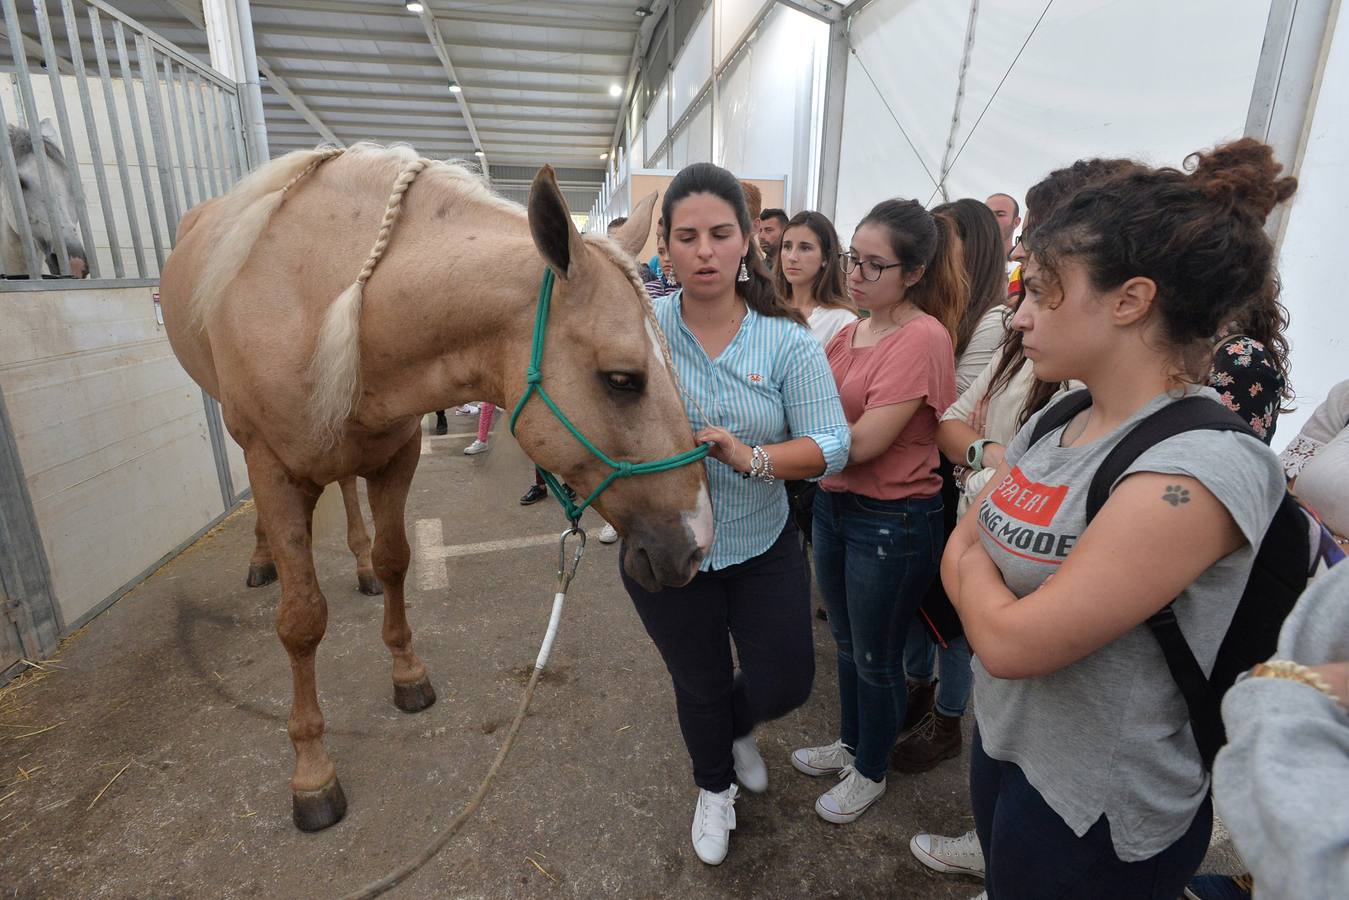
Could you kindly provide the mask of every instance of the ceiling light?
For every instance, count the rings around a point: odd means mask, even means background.
[[[621,85],[614,83],[609,88],[609,95],[616,98],[621,96],[623,92]]]
[[[475,149],[474,154],[477,157],[481,158],[485,158],[485,152],[480,149]]]
[[[416,0],[408,0],[405,3],[405,7],[408,12],[415,13],[419,13],[423,12],[424,7],[423,3],[419,2]]]
[[[603,160],[607,160],[609,155],[607,152],[604,152],[600,154],[600,159]]]
[[[633,12],[636,17],[640,18],[644,18],[652,14],[652,10],[648,7],[644,6],[636,7]]]
[[[457,94],[462,91],[462,87],[456,82],[451,82],[449,85],[449,92]]]

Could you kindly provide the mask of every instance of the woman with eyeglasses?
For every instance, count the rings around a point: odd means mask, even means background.
[[[965,304],[967,284],[956,227],[950,218],[933,216],[914,200],[887,200],[875,206],[856,229],[849,251],[840,258],[853,302],[871,316],[843,328],[826,349],[853,438],[847,466],[841,473],[824,478],[815,500],[813,541],[815,569],[836,643],[841,713],[838,739],[829,744],[795,750],[791,758],[796,769],[810,776],[838,775],[839,783],[819,797],[814,808],[822,818],[841,825],[854,821],[885,793],[887,760],[905,717],[906,701],[902,654],[908,626],[937,571],[945,539],[936,435],[938,418],[955,399],[954,338]]]

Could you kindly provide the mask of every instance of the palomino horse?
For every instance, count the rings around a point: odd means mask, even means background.
[[[8,137],[15,158],[25,210],[38,255],[54,275],[61,275],[56,247],[58,241],[63,242],[70,260],[71,275],[76,278],[88,277],[87,255],[76,228],[76,216],[71,179],[79,177],[71,168],[58,147],[55,129],[48,118],[40,122],[40,141],[35,141],[30,131],[14,125],[9,126]],[[21,239],[18,213],[10,201],[7,191],[0,190],[0,262],[6,275],[29,274]],[[46,171],[53,196],[47,196],[42,192],[37,151],[40,147],[44,154]]]
[[[675,378],[631,259],[648,234],[654,195],[638,204],[625,228],[612,239],[578,234],[549,166],[535,177],[527,209],[494,195],[464,166],[419,159],[407,148],[358,147],[290,153],[261,167],[229,194],[196,207],[182,219],[176,249],[163,270],[161,296],[166,328],[175,353],[190,376],[221,403],[225,424],[244,451],[257,508],[282,583],[276,630],[292,662],[293,698],[288,728],[296,756],[292,784],[294,820],[304,831],[325,828],[342,818],[346,802],[322,740],[324,722],[315,691],[315,654],[326,626],[326,602],[316,582],[311,546],[311,515],[323,485],[356,475],[366,478],[375,524],[373,567],[384,588],[383,638],[393,657],[394,704],[416,713],[435,701],[425,667],[413,651],[404,608],[404,581],[411,558],[404,523],[405,500],[420,454],[420,419],[427,412],[482,398],[509,409],[536,378],[588,439],[616,462],[638,463],[688,452],[695,446]],[[650,589],[689,582],[712,541],[712,519],[704,467],[695,465],[615,481],[597,502],[601,513],[626,539],[625,569]],[[520,413],[517,435],[526,454],[585,494],[597,487],[612,471],[564,429],[545,404],[534,399]],[[557,278],[541,364],[529,372],[536,298],[546,266]]]

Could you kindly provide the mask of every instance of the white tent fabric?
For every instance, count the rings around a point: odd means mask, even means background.
[[[1240,136],[1245,122],[1269,7],[1267,0],[1075,0],[980,0],[955,145],[958,154],[945,179],[949,198],[1007,192],[1018,198],[1048,171],[1087,156],[1126,156],[1156,163],[1179,164],[1189,152]],[[941,199],[936,187],[954,110],[969,13],[968,4],[876,0],[852,22],[836,223],[845,239],[872,204],[889,196],[913,197],[926,204]]]

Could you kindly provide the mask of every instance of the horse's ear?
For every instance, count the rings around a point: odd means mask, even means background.
[[[634,206],[625,223],[611,236],[629,256],[636,257],[641,252],[649,237],[652,217],[658,192],[653,191]]]
[[[54,124],[50,118],[41,118],[39,125],[39,131],[42,137],[56,145],[60,146],[58,133]]]
[[[531,234],[536,247],[549,267],[562,279],[574,278],[586,259],[583,239],[572,221],[570,211],[556,181],[553,168],[546,164],[537,173],[532,184],[527,208]]]

